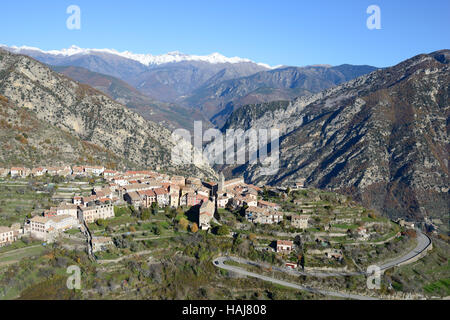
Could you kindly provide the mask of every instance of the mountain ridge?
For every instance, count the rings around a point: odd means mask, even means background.
[[[177,51],[169,52],[165,54],[158,55],[146,54],[138,54],[127,51],[121,52],[114,49],[81,48],[75,45],[59,50],[43,50],[39,48],[26,46],[16,47],[18,46],[12,46],[0,45],[0,48],[8,48],[15,53],[21,53],[25,51],[35,51],[44,54],[48,54],[54,56],[59,56],[68,57],[78,55],[85,55],[93,53],[103,53],[120,56],[140,63],[148,67],[180,62],[187,61],[201,61],[213,64],[223,64],[228,63],[232,64],[241,63],[253,63],[268,69],[273,69],[278,67],[272,67],[267,64],[255,62],[247,58],[233,57],[227,57],[217,52],[207,55],[195,55],[185,54]]]
[[[248,182],[291,185],[298,178],[305,178],[308,186],[334,190],[351,195],[364,204],[393,217],[407,217],[417,219],[429,216],[442,218],[448,210],[448,155],[450,148],[448,136],[450,112],[449,107],[450,91],[449,50],[441,50],[433,53],[419,55],[402,62],[393,67],[375,71],[335,87],[291,101],[244,106],[231,115],[222,130],[233,129],[279,128],[280,132],[280,171],[274,176],[260,176],[261,165],[222,166],[215,168],[225,170],[229,176],[244,174]]]
[[[124,81],[115,77],[91,71],[82,67],[68,66],[50,66],[53,70],[81,83],[89,85],[107,95],[116,101],[125,105],[132,110],[138,113],[146,119],[160,124],[171,130],[181,128],[185,128],[191,131],[193,130],[193,119],[202,121],[207,125],[209,121],[203,117],[201,113],[194,110],[188,110],[175,104],[163,103],[155,100],[145,95]]]
[[[249,76],[227,80],[217,83],[208,84],[199,88],[183,101],[185,106],[197,106],[217,125],[221,127],[230,113],[243,105],[281,100],[291,100],[299,96],[318,92],[350,80],[361,75],[369,73],[378,68],[366,65],[358,66],[345,64],[340,66],[329,66],[285,67],[267,71],[262,71]]]
[[[27,47],[22,48],[2,46],[5,50],[30,56],[48,65],[57,66],[71,66],[82,67],[94,72],[116,77],[130,84],[149,97],[162,102],[174,103],[183,96],[197,88],[223,70],[228,70],[222,75],[222,80],[249,75],[264,70],[268,70],[267,66],[262,66],[247,59],[223,59],[209,60],[215,63],[210,63],[207,59],[197,56],[190,56],[186,55],[180,56],[170,55],[175,58],[166,63],[147,65],[139,62],[137,58],[133,59],[126,55],[122,55],[116,51],[106,50],[85,51],[75,48],[64,55],[57,52],[49,53],[39,49]]]
[[[153,122],[146,120],[123,105],[111,99],[99,91],[91,87],[77,82],[55,72],[36,60],[24,55],[17,55],[0,49],[0,94],[8,98],[11,103],[32,110],[40,120],[45,121],[83,140],[109,150],[118,156],[136,164],[141,167],[158,167],[164,170],[181,170],[202,176],[215,177],[215,173],[206,162],[187,165],[175,165],[171,163],[171,150],[175,144],[172,138],[170,131]],[[191,145],[186,143],[186,150],[193,150]]]

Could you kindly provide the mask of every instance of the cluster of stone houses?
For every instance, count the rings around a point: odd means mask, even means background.
[[[203,230],[208,230],[210,227],[210,221],[213,219],[216,208],[214,198],[217,184],[209,182],[204,182],[195,177],[169,176],[152,172],[140,172],[132,175],[128,174],[115,176],[111,177],[111,182],[118,185],[118,192],[119,196],[123,196],[123,200],[137,208],[148,208],[156,205],[159,207],[168,207],[176,208],[180,206],[197,207],[199,212],[198,225]]]
[[[165,207],[169,206],[175,208],[182,206],[194,206],[199,205],[213,197],[213,188],[215,184],[202,182],[200,179],[191,177],[187,178],[180,176],[170,176],[149,171],[142,171],[138,172],[128,172],[124,174],[119,174],[105,178],[110,181],[109,188],[115,191],[116,196],[120,199],[137,208],[148,208],[155,204],[161,207]]]
[[[114,217],[114,205],[122,205],[126,203],[137,208],[148,208],[153,206],[178,208],[179,206],[198,207],[198,226],[203,230],[209,230],[217,208],[234,207],[246,207],[246,216],[249,221],[260,224],[276,224],[283,221],[284,213],[280,211],[279,205],[258,199],[258,195],[262,190],[257,186],[245,184],[243,177],[226,181],[222,173],[218,183],[207,182],[195,177],[171,176],[149,170],[121,172],[114,170],[108,170],[101,166],[63,166],[61,167],[33,168],[14,167],[9,169],[0,169],[0,176],[22,177],[50,175],[71,176],[102,176],[107,182],[106,186],[94,188],[90,196],[74,196],[71,203],[62,203],[57,207],[53,207],[44,211],[42,215],[33,217],[24,228],[24,232],[29,232],[32,237],[48,241],[52,239],[59,233],[78,226],[82,222],[92,223],[99,219],[106,219]],[[307,228],[307,219],[303,216],[295,217],[292,221],[297,228]],[[13,241],[9,234],[0,239],[6,239],[4,243]]]
[[[251,206],[246,209],[246,219],[251,222],[253,223],[260,224],[277,224],[283,221],[284,214],[283,212],[279,212],[275,210],[269,210],[265,208],[261,208],[260,206]]]
[[[24,178],[32,176],[34,177],[38,177],[46,175],[53,176],[60,176],[65,177],[74,176],[100,176],[104,174],[107,170],[102,166],[73,166],[66,165],[58,167],[42,167],[30,168],[22,167],[0,168],[0,177],[7,177],[7,176]]]
[[[85,222],[88,223],[92,223],[100,219],[109,219],[114,217],[114,206],[110,203],[103,203],[98,201],[84,204],[72,204],[62,203],[57,207],[52,208],[43,212],[42,215],[37,215],[28,220],[23,229],[23,234],[28,234],[33,238],[49,242],[51,242],[62,232],[78,227]]]
[[[75,217],[68,215],[62,215],[58,216],[47,217],[39,216],[35,216],[29,220],[29,225],[24,228],[28,231],[32,238],[33,238],[45,241],[52,242],[59,233],[69,230],[78,226],[80,222]]]
[[[73,197],[72,203],[61,203],[58,207],[54,207],[43,211],[41,215],[37,215],[27,220],[22,229],[18,231],[5,227],[0,227],[0,246],[11,243],[16,240],[19,236],[28,234],[33,238],[49,242],[52,242],[60,233],[70,229],[79,227],[83,222],[91,223],[101,219],[108,219],[114,217],[114,208],[113,203],[119,200],[114,189],[104,188],[100,189],[94,188],[92,196],[85,197],[79,196]],[[107,172],[103,167],[90,166],[78,167],[73,167],[65,166],[63,167],[57,167],[37,168],[31,169],[15,167],[8,169],[0,169],[0,175],[14,177],[41,176],[45,174],[65,176],[73,175],[98,176]]]

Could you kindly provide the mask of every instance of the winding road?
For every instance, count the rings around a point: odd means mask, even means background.
[[[372,297],[345,293],[312,288],[313,287],[302,286],[297,284],[282,280],[247,271],[241,268],[229,265],[223,263],[228,260],[233,260],[236,258],[225,257],[216,258],[213,263],[216,267],[237,273],[241,275],[257,278],[266,281],[276,284],[295,289],[312,293],[349,299],[362,300],[379,300]]]
[[[414,259],[425,251],[430,247],[432,243],[431,239],[420,231],[416,229],[417,237],[417,244],[415,248],[404,255],[394,259],[392,261],[384,263],[380,267],[381,270],[386,270],[393,267],[409,263],[409,262],[413,262]]]
[[[235,266],[225,264],[226,261],[232,261],[244,264],[266,268],[270,266],[266,264],[255,262],[241,258],[227,256],[225,257],[219,257],[214,260],[213,263],[216,267],[237,273],[238,274],[256,278],[273,283],[292,288],[313,293],[342,298],[361,300],[379,300],[376,298],[367,296],[351,294],[341,292],[331,291],[303,286],[297,284],[251,272]],[[417,257],[430,247],[432,243],[430,238],[418,230],[416,230],[417,234],[417,244],[415,248],[407,253],[401,256],[383,264],[380,266],[381,272],[392,267],[401,265],[416,261]],[[287,273],[291,275],[298,276],[332,277],[339,276],[346,276],[367,275],[367,272],[312,272],[296,271],[289,268],[285,268],[272,266],[271,265],[272,270]]]

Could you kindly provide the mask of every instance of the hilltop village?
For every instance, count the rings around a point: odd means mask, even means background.
[[[167,280],[179,273],[186,277],[186,269],[193,263],[202,265],[206,283],[218,268],[237,267],[252,270],[253,266],[263,263],[265,267],[256,271],[264,273],[275,268],[282,274],[292,272],[298,276],[305,272],[336,272],[356,274],[372,264],[396,258],[414,249],[418,242],[415,223],[401,219],[393,221],[359,205],[347,196],[332,192],[305,187],[305,181],[300,179],[288,187],[258,186],[246,183],[242,177],[227,181],[221,173],[217,182],[203,181],[196,177],[166,174],[155,170],[127,171],[110,170],[100,166],[64,166],[30,169],[19,167],[0,169],[0,269],[30,263],[29,257],[47,263],[50,255],[59,261],[66,255],[74,256],[74,262],[85,256],[90,262],[84,262],[85,267],[110,270],[115,264],[118,278],[126,276],[121,285],[129,284],[135,271],[129,270],[129,264],[138,261],[146,268],[155,264],[172,265],[171,258],[181,253],[182,264],[166,274]],[[156,280],[150,286],[156,290],[160,281],[156,274]],[[90,280],[94,286],[97,277],[93,275]],[[4,273],[2,281],[6,281],[8,273]],[[138,280],[134,285],[138,287],[143,284]],[[14,294],[14,288],[4,294]],[[25,273],[24,278],[33,276]]]
[[[22,178],[47,176],[59,176],[64,178],[83,177],[101,177],[108,183],[101,187],[94,187],[90,196],[74,195],[70,202],[62,202],[58,205],[28,219],[20,227],[16,224],[10,228],[2,225],[0,237],[2,245],[13,242],[21,235],[29,235],[34,238],[50,242],[57,237],[59,233],[101,220],[114,218],[114,207],[128,205],[136,209],[169,207],[173,208],[184,207],[194,208],[198,215],[195,223],[200,230],[208,231],[211,227],[211,221],[217,221],[217,213],[219,209],[245,207],[245,216],[248,221],[257,224],[277,224],[282,221],[284,215],[277,204],[262,200],[259,196],[263,190],[259,187],[245,183],[243,177],[227,181],[221,173],[219,183],[204,181],[194,177],[172,176],[149,170],[121,172],[98,166],[65,166],[63,167],[33,168],[13,167],[9,169],[0,168],[0,177]],[[304,229],[308,227],[308,215],[295,215],[292,221],[294,226]]]
[[[303,180],[299,180],[289,188],[260,187],[245,183],[243,177],[227,181],[221,173],[218,182],[203,181],[195,177],[171,176],[151,170],[122,172],[106,169],[100,166],[65,166],[61,167],[32,168],[13,167],[9,169],[0,169],[0,177],[15,179],[25,179],[29,177],[58,177],[69,180],[76,178],[100,178],[105,183],[93,187],[90,195],[74,194],[69,201],[62,201],[57,205],[28,215],[24,222],[0,227],[0,245],[10,244],[24,236],[50,243],[71,229],[78,229],[86,235],[90,253],[101,251],[113,243],[112,237],[94,236],[88,227],[115,218],[115,213],[121,208],[130,208],[139,212],[146,210],[177,209],[190,214],[190,220],[183,223],[190,224],[190,230],[211,231],[213,225],[223,234],[232,236],[239,231],[253,230],[260,233],[276,236],[272,241],[261,240],[255,242],[255,249],[275,252],[291,258],[286,259],[287,266],[297,268],[300,260],[297,254],[300,240],[294,239],[303,233],[303,238],[316,243],[322,243],[324,247],[313,248],[309,253],[339,262],[344,258],[343,251],[330,245],[337,240],[343,241],[347,238],[363,242],[382,236],[386,233],[395,231],[391,236],[400,236],[400,229],[392,228],[392,224],[387,220],[364,214],[365,209],[352,204],[353,209],[348,210],[343,206],[332,209],[325,200],[328,196],[312,192],[313,199],[302,198],[302,194],[307,194]],[[337,195],[333,201],[343,204],[348,202],[347,197]],[[290,197],[287,206],[269,199],[285,200]],[[415,224],[400,220],[402,226],[413,228]],[[265,226],[272,229],[261,229]]]

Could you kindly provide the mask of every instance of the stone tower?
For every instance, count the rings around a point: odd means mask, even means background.
[[[223,174],[222,171],[219,175],[218,189],[218,193],[222,193],[224,191],[225,179]]]

